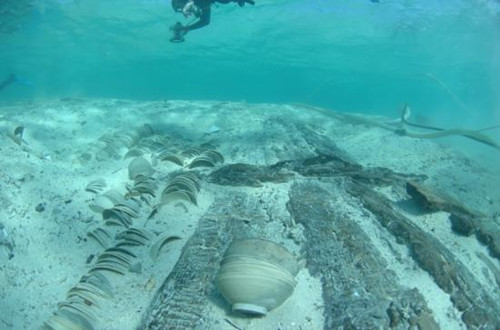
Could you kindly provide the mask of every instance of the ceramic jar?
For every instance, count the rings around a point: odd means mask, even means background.
[[[233,311],[256,315],[263,315],[282,304],[292,293],[297,283],[294,279],[300,268],[294,256],[285,248],[269,240],[252,238],[234,241],[226,251],[215,281],[217,287],[223,296],[232,306]]]

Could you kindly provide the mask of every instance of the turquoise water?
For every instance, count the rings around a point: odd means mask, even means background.
[[[500,2],[483,0],[428,0],[420,1],[380,0],[379,4],[366,0],[257,0],[257,6],[221,5],[213,8],[211,26],[187,34],[185,44],[169,43],[171,25],[177,21],[186,22],[182,16],[174,13],[168,0],[2,0],[0,8],[12,8],[10,15],[3,17],[0,48],[0,78],[14,72],[32,85],[11,85],[0,94],[1,102],[59,97],[106,97],[136,99],[155,99],[228,100],[254,102],[302,102],[339,110],[397,116],[402,104],[409,103],[414,114],[435,125],[479,128],[500,122]]]
[[[338,111],[362,113],[397,118],[405,102],[412,108],[411,122],[446,128],[480,129],[500,124],[500,0],[332,0],[256,0],[256,6],[219,5],[213,8],[211,26],[187,34],[185,43],[172,44],[170,26],[185,19],[172,11],[169,0],[0,0],[0,82],[13,73],[19,80],[0,91],[0,127],[5,140],[0,179],[0,328],[22,329],[49,320],[52,311],[59,311],[69,285],[77,285],[79,276],[93,271],[89,264],[99,258],[96,248],[82,238],[104,226],[116,233],[123,228],[99,220],[112,199],[101,207],[96,202],[104,195],[84,192],[83,188],[96,178],[106,178],[111,192],[118,186],[131,201],[141,194],[130,189],[131,176],[152,186],[155,179],[161,185],[182,167],[184,155],[177,163],[156,165],[154,179],[126,173],[128,159],[119,159],[133,143],[136,152],[144,145],[148,160],[162,159],[158,145],[169,147],[216,144],[227,157],[219,184],[208,171],[200,171],[205,185],[196,200],[198,182],[189,183],[190,194],[173,190],[198,204],[161,210],[164,192],[156,199],[141,198],[137,227],[190,239],[195,228],[212,228],[217,235],[200,231],[194,244],[168,250],[201,255],[199,264],[212,264],[204,271],[187,257],[179,265],[193,264],[195,276],[180,276],[189,272],[175,272],[182,285],[164,287],[176,290],[188,282],[195,283],[172,300],[172,306],[199,289],[198,279],[208,280],[216,256],[222,256],[222,245],[211,242],[242,234],[262,233],[322,256],[309,269],[313,277],[298,278],[297,305],[275,319],[306,329],[294,320],[307,320],[307,324],[321,324],[324,314],[338,312],[327,302],[350,300],[347,316],[376,300],[383,313],[369,315],[381,322],[414,322],[406,311],[424,308],[411,296],[391,296],[400,285],[419,289],[445,330],[469,318],[479,322],[490,311],[497,311],[498,266],[500,206],[499,174],[500,150],[459,136],[437,140],[475,157],[477,164],[450,151],[386,131],[377,135],[374,127],[341,125],[349,120],[335,119],[332,126],[318,113],[307,123],[309,107],[289,107],[288,116],[266,116],[280,107],[253,105],[244,111],[237,106],[214,102],[209,117],[205,107],[184,103],[173,106],[165,102],[141,103],[140,107],[127,102],[42,102],[62,98],[116,98],[132,100],[213,100],[258,103],[304,103]],[[155,265],[148,259],[123,282],[116,282],[116,307],[104,309],[106,329],[140,319],[154,293],[177,262],[178,254],[169,257]],[[487,215],[472,217],[461,229],[468,237],[458,236],[448,221],[448,205],[436,207],[447,212],[421,212],[417,194],[405,196],[402,183],[408,179],[423,180],[423,174],[429,177],[425,183]],[[199,292],[218,314],[199,320],[200,324],[222,324],[230,318],[229,305],[206,294],[208,290]],[[362,171],[321,152],[337,143],[341,157],[346,149],[354,161],[367,167],[366,174],[352,181]],[[222,181],[234,174],[238,184],[238,171],[249,177],[243,188],[223,187]],[[292,116],[303,117],[308,125],[297,139],[291,130],[303,126],[295,120],[285,123]],[[156,143],[150,134],[157,129],[169,142]],[[500,128],[482,132],[500,141]],[[392,298],[402,308],[392,317]],[[337,255],[350,263],[338,268]],[[490,248],[479,245],[471,232],[480,229],[476,238]],[[279,322],[268,321],[275,328],[288,329]],[[311,175],[296,170],[311,165]],[[341,290],[335,293],[334,270]],[[19,101],[20,107],[1,107]],[[140,126],[144,119],[155,127]],[[254,321],[234,318],[251,326]],[[267,165],[263,173],[254,164]],[[402,275],[397,284],[392,272]],[[393,176],[384,169],[402,173]],[[3,257],[4,245],[10,252]],[[260,188],[259,175],[265,177]]]

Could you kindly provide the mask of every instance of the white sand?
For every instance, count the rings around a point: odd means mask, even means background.
[[[94,195],[83,189],[93,179],[104,178],[109,187],[125,192],[125,185],[129,183],[127,167],[130,160],[82,161],[82,153],[94,154],[104,145],[97,140],[105,133],[124,132],[146,123],[168,134],[181,134],[184,138],[205,142],[216,136],[223,136],[218,149],[226,157],[226,163],[272,164],[277,161],[276,150],[283,150],[283,141],[272,130],[274,118],[300,121],[329,136],[361,165],[386,167],[404,173],[427,174],[436,186],[465,201],[467,205],[485,213],[500,212],[500,177],[452,148],[442,146],[433,141],[400,137],[382,129],[344,123],[292,105],[268,105],[226,104],[215,102],[128,102],[116,100],[72,100],[43,102],[0,108],[1,152],[0,183],[0,220],[8,237],[15,242],[14,257],[8,260],[6,245],[0,247],[0,329],[32,329],[41,326],[65,299],[66,292],[92,267],[85,262],[91,254],[97,255],[103,249],[85,234],[102,225],[102,216],[90,210],[89,205]],[[154,218],[145,224],[146,212],[136,221],[149,230],[181,236],[182,240],[172,242],[163,250],[156,263],[151,260],[145,247],[133,249],[143,262],[141,274],[109,275],[115,294],[114,298],[103,302],[98,324],[98,329],[134,329],[153,296],[178,259],[183,245],[196,228],[197,220],[209,207],[214,197],[214,186],[207,185],[198,196],[198,207],[164,206]],[[324,318],[320,281],[303,269],[297,277],[298,284],[295,292],[287,302],[263,318],[244,318],[230,313],[223,299],[210,305],[211,323],[206,326],[212,329],[234,329],[235,325],[247,329],[321,329]],[[384,255],[403,283],[411,287],[418,285],[442,328],[455,329],[464,328],[459,315],[449,300],[429,276],[415,265],[405,249],[373,224],[364,227],[375,245]],[[437,213],[423,216],[407,215],[424,230],[431,232],[477,275],[482,284],[494,290],[498,288],[487,272],[480,271],[484,266],[476,253],[488,253],[474,238],[463,238],[452,233],[447,214]],[[286,185],[265,184],[263,188],[240,188],[246,191],[275,199],[277,207],[283,207],[287,200]],[[25,127],[24,142],[19,145],[6,135],[20,125]],[[174,164],[160,163],[156,170],[167,173],[176,168]],[[347,207],[343,210],[352,216],[360,211]],[[291,240],[282,240],[292,250],[297,248]],[[276,223],[269,230],[277,233],[281,224]],[[34,210],[40,202],[45,206],[42,212]],[[500,263],[491,259],[498,269]]]

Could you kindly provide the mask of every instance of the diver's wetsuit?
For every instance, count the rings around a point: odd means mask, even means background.
[[[193,0],[195,6],[199,8],[201,12],[198,21],[190,25],[185,26],[184,29],[187,31],[198,29],[210,24],[211,10],[211,5],[215,3],[219,3],[226,4],[232,2],[237,2],[241,7],[246,3],[255,4],[254,0]]]

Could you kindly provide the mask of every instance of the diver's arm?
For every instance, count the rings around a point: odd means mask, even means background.
[[[211,10],[210,6],[208,6],[201,9],[201,13],[198,21],[190,25],[185,26],[184,29],[187,31],[185,32],[201,28],[210,24]]]

